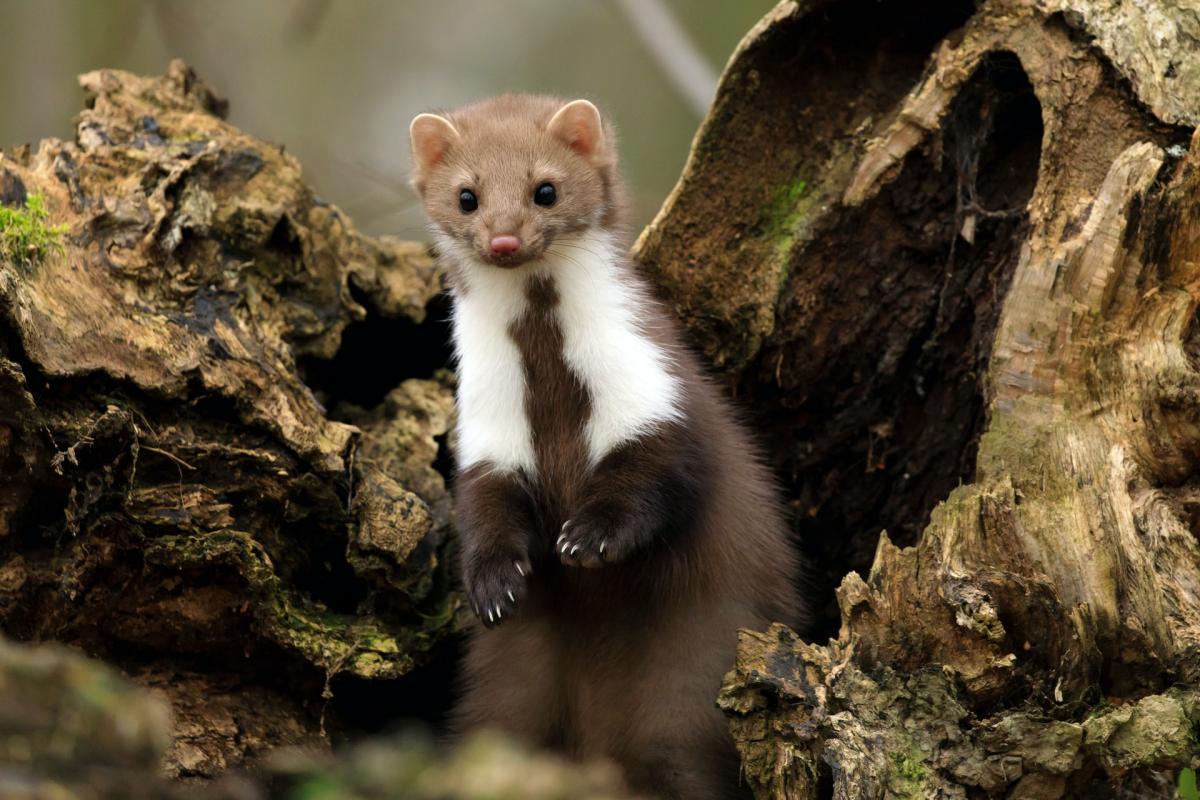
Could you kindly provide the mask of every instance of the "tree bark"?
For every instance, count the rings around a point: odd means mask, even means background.
[[[0,255],[0,628],[11,637],[66,641],[109,660],[170,698],[177,723],[167,768],[179,776],[209,776],[281,744],[322,744],[340,728],[338,696],[358,697],[356,681],[384,687],[416,671],[456,627],[457,595],[446,590],[447,515],[445,483],[435,468],[452,396],[436,345],[432,359],[403,350],[437,335],[426,308],[441,290],[438,276],[422,245],[361,237],[340,211],[316,198],[285,149],[249,137],[223,121],[224,103],[177,61],[162,79],[103,70],[83,76],[80,83],[93,96],[78,122],[76,143],[50,140],[0,156],[1,209],[14,221]],[[381,335],[372,365],[353,352],[333,364],[347,329]],[[338,400],[373,392],[381,374],[386,382],[370,414]]]
[[[1200,385],[1199,157],[1193,133],[1200,111],[1200,13],[1185,3],[1024,2],[928,3],[921,7],[848,1],[782,3],[747,36],[729,65],[678,188],[636,247],[735,392],[757,412],[784,473],[818,584],[839,579],[828,644],[808,643],[787,629],[742,634],[738,662],[720,696],[742,751],[747,779],[761,798],[1173,796],[1177,770],[1200,764]]]

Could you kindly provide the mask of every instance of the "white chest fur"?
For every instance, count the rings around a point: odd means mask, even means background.
[[[483,463],[504,471],[521,469],[536,474],[530,422],[525,412],[526,387],[520,352],[510,336],[510,328],[528,309],[526,285],[531,276],[550,276],[559,299],[554,311],[564,340],[564,360],[588,391],[591,411],[583,432],[593,465],[616,447],[650,432],[657,424],[681,418],[680,381],[672,372],[670,354],[643,331],[641,314],[646,302],[644,291],[621,265],[610,239],[602,234],[588,234],[552,246],[545,260],[508,271],[478,263],[454,247],[443,247],[443,252],[458,253],[466,291],[455,293],[454,340],[458,363],[458,457],[463,468]]]

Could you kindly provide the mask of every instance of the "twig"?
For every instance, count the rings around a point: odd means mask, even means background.
[[[662,0],[617,0],[617,5],[623,12],[647,49],[659,64],[670,81],[700,117],[706,113],[715,93],[718,78],[715,71]]]
[[[144,445],[140,445],[141,449],[161,455],[171,460],[177,464],[195,472],[196,468],[180,458],[165,450],[155,447]]]

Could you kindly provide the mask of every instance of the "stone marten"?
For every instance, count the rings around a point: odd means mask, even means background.
[[[451,276],[453,339],[458,364],[455,515],[461,539],[461,581],[480,624],[472,631],[463,669],[463,693],[453,717],[457,731],[486,725],[578,758],[607,757],[621,765],[633,789],[656,796],[694,799],[744,797],[733,742],[715,700],[723,674],[733,665],[738,628],[764,629],[772,620],[799,626],[804,612],[796,590],[798,565],[776,488],[748,432],[682,340],[680,326],[631,264],[621,232],[623,204],[612,128],[589,101],[506,94],[444,114],[420,114],[410,124],[414,182],[432,224],[436,250]]]

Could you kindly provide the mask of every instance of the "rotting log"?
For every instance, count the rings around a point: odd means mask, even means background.
[[[906,4],[846,1],[781,3],[746,37],[728,67],[679,185],[636,249],[733,391],[756,413],[789,489],[816,586],[839,584],[815,644],[784,628],[746,633],[720,696],[743,754],[745,775],[759,798],[1172,797],[1179,769],[1200,766],[1200,139],[1200,13],[1193,4],[1160,0],[1134,4],[1063,0]]]
[[[316,197],[285,149],[253,138],[223,121],[225,104],[180,61],[159,79],[101,70],[80,78],[91,99],[78,119],[76,139],[0,152],[0,208],[14,224],[0,259],[0,629],[13,638],[62,640],[104,658],[170,698],[176,723],[167,769],[179,776],[210,776],[282,744],[321,745],[336,730],[338,681],[393,682],[413,673],[456,628],[457,595],[447,589],[447,491],[436,463],[453,402],[448,377],[407,354],[403,340],[376,343],[394,391],[371,409],[322,407],[347,394],[341,384],[305,385],[307,375],[323,376],[348,327],[384,319],[417,337],[441,288],[435,265],[420,244],[361,236],[339,210]]]

